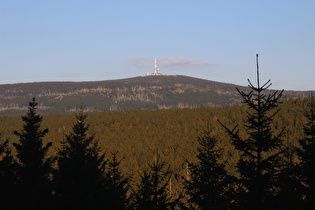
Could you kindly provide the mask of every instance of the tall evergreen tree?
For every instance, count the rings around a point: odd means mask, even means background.
[[[292,144],[287,144],[282,156],[280,171],[278,178],[278,182],[276,187],[278,188],[278,192],[275,201],[274,209],[296,209],[303,208],[302,195],[304,188],[300,182],[299,177],[299,168],[297,164],[294,160],[296,156],[296,147]]]
[[[66,135],[66,139],[62,142],[62,149],[59,150],[58,155],[58,169],[54,172],[55,188],[55,192],[57,207],[75,208],[82,209],[127,209],[129,201],[127,197],[127,193],[129,189],[129,179],[123,177],[119,168],[121,161],[118,161],[117,157],[117,153],[112,153],[112,157],[109,161],[105,159],[105,154],[102,154],[97,141],[95,141],[93,135],[89,136],[87,134],[89,127],[85,122],[86,116],[81,105],[80,112],[74,116],[76,116],[76,121],[73,126],[72,132],[68,135]]]
[[[308,106],[308,110],[305,112],[305,116],[308,120],[306,125],[304,127],[304,131],[305,137],[299,140],[301,147],[298,151],[298,154],[300,158],[301,162],[300,164],[302,173],[301,178],[303,184],[306,188],[305,195],[305,199],[307,203],[309,209],[315,206],[315,101],[313,96],[311,96]]]
[[[217,148],[218,138],[212,135],[210,130],[205,130],[198,138],[199,145],[197,157],[198,160],[198,164],[188,162],[189,176],[190,177],[184,178],[184,186],[186,193],[189,197],[188,200],[191,205],[191,208],[198,206],[198,209],[227,209],[230,203],[231,195],[227,194],[231,192],[230,186],[228,186],[232,184],[232,177],[228,175],[224,167],[224,163],[219,162],[222,158],[222,148]]]
[[[170,209],[174,209],[178,202],[177,199],[172,200],[172,198],[169,194],[168,190],[168,186],[172,173],[171,173],[169,165],[166,164],[166,162],[160,160],[159,155],[151,164],[147,163],[150,169],[149,171],[143,171],[141,175],[141,181],[136,192],[134,193],[135,201],[135,209],[144,210],[148,209],[157,210]]]
[[[16,208],[14,201],[14,197],[15,199],[17,195],[16,186],[16,164],[11,154],[11,150],[8,147],[8,145],[9,141],[7,140],[0,144],[0,207],[3,209],[16,209]]]
[[[42,117],[36,113],[37,108],[37,104],[34,97],[29,104],[27,115],[22,116],[23,128],[21,131],[14,131],[14,134],[19,137],[19,142],[13,144],[17,152],[17,160],[18,164],[16,173],[18,178],[17,187],[19,191],[19,195],[17,199],[23,208],[34,209],[44,209],[47,207],[47,203],[51,196],[51,182],[50,178],[52,170],[53,158],[51,157],[47,158],[47,152],[52,145],[51,141],[44,146],[43,141],[44,136],[48,133],[48,129],[41,130],[40,128],[42,120]]]
[[[106,173],[106,189],[108,197],[107,198],[108,202],[107,207],[107,209],[113,209],[117,210],[122,209],[127,209],[129,206],[129,199],[127,196],[127,194],[129,190],[129,178],[125,178],[122,174],[120,170],[120,166],[121,160],[119,161],[117,157],[117,152],[113,153],[112,152],[112,156],[108,163],[108,165],[105,175]]]
[[[282,95],[283,91],[276,91],[271,94],[266,95],[265,92],[271,85],[270,80],[261,86],[260,84],[258,64],[258,54],[257,57],[257,85],[256,87],[248,80],[251,91],[248,94],[238,89],[237,90],[243,99],[243,103],[247,104],[249,108],[247,112],[247,123],[245,126],[249,137],[242,138],[236,125],[233,130],[228,128],[221,123],[225,128],[231,139],[234,146],[240,153],[241,157],[237,165],[238,172],[240,173],[240,181],[244,188],[244,194],[240,195],[239,205],[243,208],[254,209],[262,209],[271,208],[273,194],[275,189],[277,178],[279,171],[282,149],[282,142],[283,130],[278,134],[273,136],[273,131],[271,127],[274,117],[279,111],[278,107],[279,101]]]
[[[105,189],[105,167],[107,163],[105,160],[105,155],[100,155],[100,149],[97,142],[94,140],[94,136],[88,136],[87,133],[89,127],[85,122],[86,116],[83,112],[83,109],[81,105],[79,114],[75,114],[76,119],[71,132],[62,143],[63,143],[62,149],[58,153],[58,168],[54,174],[55,188],[55,194],[57,206],[56,208],[71,209],[106,209],[108,204],[106,198],[107,197]]]

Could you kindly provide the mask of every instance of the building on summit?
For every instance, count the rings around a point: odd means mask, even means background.
[[[165,75],[159,72],[161,71],[157,68],[156,56],[155,58],[155,62],[154,73],[149,74],[148,72],[146,75],[146,76],[153,75]]]

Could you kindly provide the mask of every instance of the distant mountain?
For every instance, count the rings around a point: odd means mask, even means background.
[[[12,84],[0,85],[0,115],[17,115],[24,114],[30,100],[34,96],[39,104],[39,112],[43,114],[49,114],[73,112],[77,110],[81,100],[84,106],[84,111],[88,112],[107,111],[113,111],[135,109],[152,109],[187,108],[207,106],[220,106],[240,104],[241,99],[235,88],[237,87],[242,90],[248,89],[247,87],[184,76],[172,75],[166,75],[152,76],[153,75],[125,79],[89,82],[49,82],[27,83]],[[305,97],[309,95],[309,92],[303,91],[285,91],[283,98],[290,98]]]

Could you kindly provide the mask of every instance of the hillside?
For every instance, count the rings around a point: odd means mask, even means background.
[[[227,167],[231,173],[235,173],[235,168],[230,166],[236,164],[238,157],[238,152],[234,150],[228,135],[217,120],[219,120],[225,125],[230,128],[239,125],[241,135],[245,135],[244,124],[246,120],[246,106],[231,106],[227,107],[209,107],[188,109],[156,110],[133,110],[122,112],[108,112],[88,113],[86,121],[90,126],[89,135],[93,134],[101,147],[107,153],[118,151],[120,158],[124,157],[121,165],[124,175],[133,174],[133,182],[140,178],[138,172],[146,167],[148,162],[153,159],[157,151],[159,151],[161,158],[171,165],[171,169],[176,173],[181,173],[183,169],[182,165],[186,159],[193,161],[197,151],[197,137],[203,129],[212,128],[214,133],[220,139],[219,146],[224,147],[224,157],[229,158],[229,163]],[[303,126],[306,122],[303,113],[310,99],[298,100],[286,100],[279,106],[280,110],[279,114],[275,116],[272,128],[275,134],[280,132],[284,127],[286,136],[283,139],[285,144],[299,145],[297,140],[303,135]],[[43,117],[43,122],[41,128],[48,128],[49,132],[44,139],[45,142],[53,142],[53,149],[49,149],[49,155],[56,155],[57,149],[61,147],[61,142],[64,138],[64,134],[68,135],[75,121],[74,114],[61,114],[59,115],[48,115]],[[0,116],[0,127],[1,139],[9,139],[12,147],[12,143],[17,142],[18,138],[12,131],[22,129],[22,121],[20,116],[9,117],[7,116]]]
[[[85,112],[112,111],[138,109],[158,109],[202,107],[210,107],[240,104],[240,97],[236,90],[237,87],[243,90],[247,88],[231,84],[217,82],[190,77],[173,75],[164,75],[162,76],[147,76],[116,80],[88,82],[49,82],[27,83],[0,85],[0,115],[19,115],[24,113],[32,97],[35,97],[39,104],[39,111],[43,114],[58,114],[76,111],[81,99],[85,107]],[[303,91],[286,91],[283,98],[291,98],[306,97],[310,93]]]

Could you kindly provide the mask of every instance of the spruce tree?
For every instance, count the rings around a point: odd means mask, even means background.
[[[15,199],[17,195],[16,186],[16,164],[11,154],[11,150],[8,147],[8,145],[9,141],[7,140],[0,144],[0,205],[2,209],[14,209],[18,208],[15,206],[14,197]]]
[[[135,209],[144,210],[150,209],[154,210],[173,209],[178,203],[178,199],[173,199],[169,194],[168,189],[168,185],[172,174],[170,170],[170,166],[166,164],[166,162],[160,160],[159,156],[150,164],[148,163],[150,170],[144,171],[140,174],[141,178],[141,181],[136,192],[134,194],[135,204],[134,202]]]
[[[58,155],[57,159],[58,163],[58,168],[54,174],[55,190],[56,204],[58,209],[109,209],[108,206],[107,197],[105,187],[106,182],[105,175],[105,167],[107,163],[104,154],[100,155],[100,149],[97,142],[94,140],[94,135],[88,136],[87,133],[89,127],[85,122],[86,116],[83,112],[83,109],[81,105],[79,114],[75,114],[76,120],[70,133],[62,143],[63,144],[62,148],[58,151]]]
[[[232,177],[228,175],[224,167],[224,163],[220,162],[222,158],[222,148],[217,148],[218,138],[212,135],[210,130],[205,130],[198,138],[199,146],[197,155],[198,163],[191,163],[187,161],[188,165],[189,173],[189,177],[184,178],[184,186],[186,193],[189,197],[188,200],[190,204],[190,209],[197,206],[199,210],[200,209],[227,209],[230,203],[231,195],[227,195],[231,191],[230,186],[232,183]]]
[[[22,116],[23,128],[21,131],[14,131],[14,134],[19,137],[18,143],[13,144],[16,149],[17,155],[16,155],[18,164],[16,173],[18,178],[17,187],[19,194],[17,198],[18,202],[23,208],[32,209],[45,209],[49,200],[51,197],[51,182],[50,178],[52,170],[53,158],[51,157],[47,158],[47,152],[52,145],[51,141],[44,146],[43,143],[43,139],[48,132],[48,129],[40,129],[42,121],[42,117],[36,113],[37,109],[37,104],[34,97],[29,104],[27,115]]]
[[[299,167],[295,161],[296,153],[296,149],[297,149],[294,145],[289,143],[289,144],[285,146],[285,149],[282,155],[281,165],[280,169],[280,173],[279,173],[277,186],[278,190],[274,207],[274,209],[298,209],[303,207],[302,196],[302,192],[305,190],[299,179]]]
[[[120,162],[117,157],[118,152],[113,152],[111,158],[108,162],[108,164],[105,175],[106,177],[106,189],[108,197],[106,199],[108,200],[107,209],[113,209],[117,210],[122,209],[127,209],[129,206],[129,199],[127,196],[127,194],[129,190],[129,178],[125,178],[122,174],[120,168],[121,159]]]
[[[305,137],[299,140],[301,147],[298,151],[298,154],[301,161],[300,165],[301,171],[301,177],[302,183],[306,188],[304,193],[306,202],[309,209],[315,206],[315,101],[312,95],[308,104],[308,109],[305,113],[305,117],[307,118],[307,123],[304,127],[304,131]]]
[[[282,150],[282,138],[284,129],[274,136],[273,131],[271,127],[274,117],[279,111],[278,104],[284,90],[278,91],[274,91],[273,93],[266,95],[265,92],[271,85],[270,80],[261,86],[260,84],[258,64],[258,55],[256,55],[257,59],[257,86],[255,86],[248,80],[251,91],[247,93],[237,89],[242,98],[244,103],[248,106],[247,117],[247,123],[245,126],[248,136],[242,138],[236,125],[232,130],[222,124],[231,138],[232,143],[241,156],[237,166],[238,171],[240,174],[240,182],[244,188],[244,193],[240,193],[239,204],[242,208],[253,209],[265,209],[271,208],[272,203],[272,199],[276,189],[275,188],[279,171]]]

